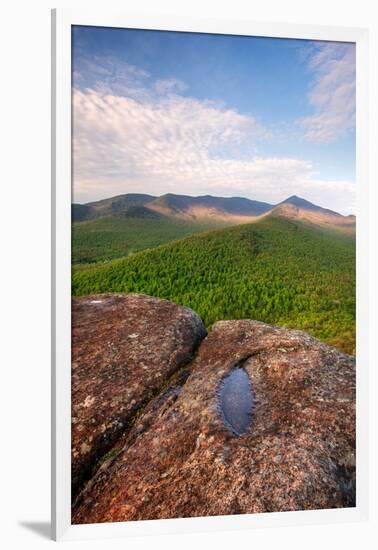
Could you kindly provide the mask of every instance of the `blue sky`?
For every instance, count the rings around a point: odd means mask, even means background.
[[[88,27],[73,27],[73,87],[74,201],[85,202],[122,193],[140,191],[158,195],[168,192],[230,196],[243,196],[275,203],[295,194],[347,214],[354,212],[355,188],[355,53],[353,44],[262,38]]]

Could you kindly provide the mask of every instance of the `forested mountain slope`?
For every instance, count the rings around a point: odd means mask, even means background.
[[[208,327],[218,320],[248,318],[305,330],[316,337],[349,353],[354,353],[355,341],[355,242],[353,237],[310,227],[299,221],[293,221],[280,217],[271,216],[255,223],[236,226],[193,236],[102,265],[75,270],[73,276],[73,294],[78,295],[107,292],[137,292],[167,299],[192,308],[198,312]]]

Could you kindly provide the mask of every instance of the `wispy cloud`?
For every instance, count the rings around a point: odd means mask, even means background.
[[[297,122],[305,131],[305,136],[309,141],[324,143],[330,143],[345,135],[350,130],[354,128],[355,122],[355,48],[354,44],[332,43],[324,43],[315,47],[314,52],[309,61],[309,69],[313,71],[314,77],[309,97],[309,101],[315,111],[313,115],[302,118]]]
[[[168,79],[163,79],[155,81],[155,88],[158,94],[162,94],[177,93],[183,92],[187,90],[187,85],[182,81],[175,78]]]
[[[82,91],[76,90],[73,97],[74,117],[74,166],[75,184],[79,189],[81,178],[101,177],[108,186],[111,177],[141,177],[150,178],[150,184],[162,179],[174,185],[179,179],[192,177],[209,178],[216,165],[225,165],[227,161],[213,160],[209,156],[212,149],[240,145],[245,139],[252,140],[264,134],[264,130],[253,118],[242,115],[230,109],[220,109],[212,103],[174,95],[163,96],[152,102],[141,102],[131,98],[112,95],[101,91],[88,90]]]
[[[151,94],[149,89],[153,86],[150,82],[150,74],[146,71],[129,63],[114,59],[111,55],[107,55],[100,56],[96,55],[89,57],[84,54],[75,56],[73,75],[73,87],[83,89],[92,88],[103,93],[111,93],[117,95],[131,97],[136,97],[140,100],[147,99]]]
[[[301,195],[321,205],[347,213],[354,212],[354,187],[352,183],[321,181],[311,161],[292,158],[264,158],[257,156],[253,145],[269,136],[268,130],[252,116],[242,114],[221,104],[197,99],[184,94],[186,89],[184,84],[174,79],[155,81],[146,73],[138,73],[137,69],[129,66],[115,69],[109,59],[99,70],[97,59],[98,82],[91,73],[92,82],[80,77],[73,95],[74,197],[78,203],[123,193],[140,191],[155,194],[171,192],[195,195],[207,193],[228,196],[238,195],[275,203],[292,194]]]

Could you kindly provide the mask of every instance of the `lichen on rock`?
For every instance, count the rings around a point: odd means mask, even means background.
[[[85,480],[92,474],[97,462],[112,446],[128,426],[144,404],[157,394],[170,376],[189,362],[199,343],[206,334],[202,321],[193,311],[164,300],[142,295],[105,294],[72,299],[72,492],[75,497]]]

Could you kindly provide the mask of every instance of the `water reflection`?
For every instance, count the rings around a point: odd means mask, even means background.
[[[226,426],[230,431],[237,435],[241,435],[247,432],[251,424],[254,402],[254,398],[251,386],[251,381],[245,369],[240,367],[236,367],[222,380],[219,391],[219,403],[221,415]]]

